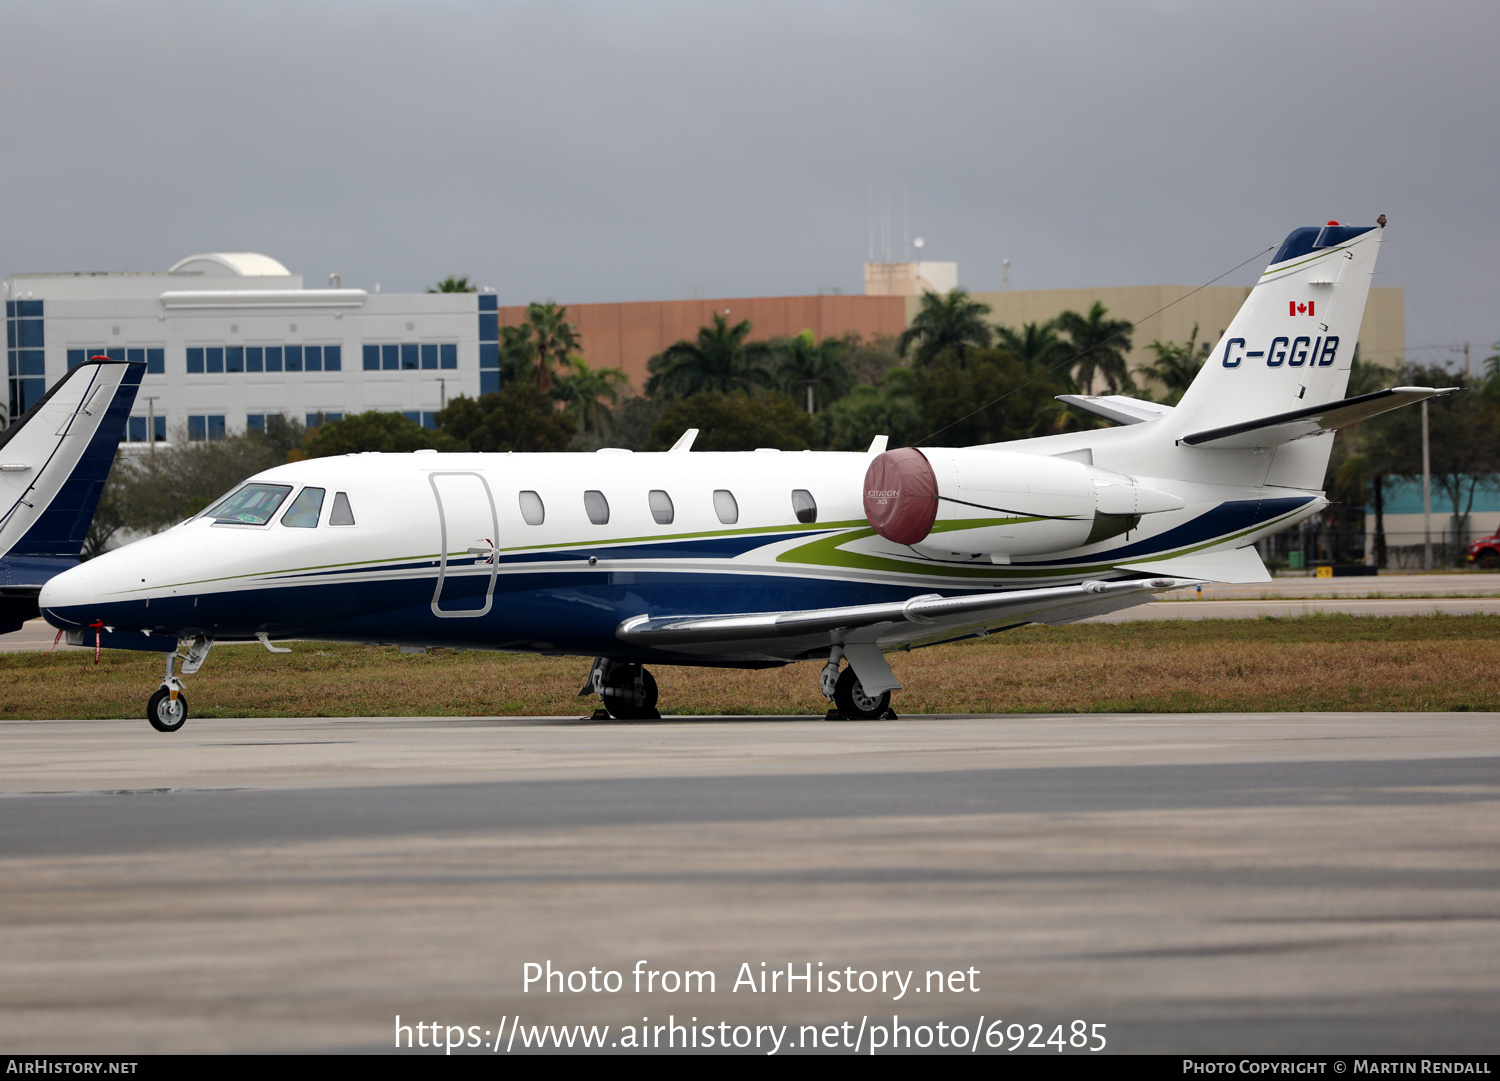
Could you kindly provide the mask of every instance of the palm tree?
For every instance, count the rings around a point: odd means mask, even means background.
[[[1019,331],[1009,327],[1000,326],[994,327],[995,345],[1009,352],[1032,372],[1046,373],[1055,366],[1065,363],[1075,354],[1069,344],[1058,337],[1054,322],[1025,324]]]
[[[1067,335],[1078,357],[1074,378],[1077,383],[1085,388],[1085,393],[1092,394],[1095,374],[1102,376],[1113,393],[1135,389],[1127,368],[1126,354],[1130,351],[1132,324],[1125,320],[1106,320],[1107,309],[1096,300],[1086,317],[1072,311],[1062,312],[1054,321],[1058,330]]]
[[[805,395],[806,411],[811,415],[847,394],[853,382],[848,363],[849,343],[843,338],[827,338],[816,344],[812,330],[804,330],[801,334],[774,344],[773,348],[780,358],[777,374],[783,389],[794,401]]]
[[[526,321],[533,339],[534,376],[537,388],[544,393],[550,392],[553,380],[553,366],[567,362],[569,356],[581,349],[576,327],[566,321],[567,308],[549,300],[544,304],[534,302],[528,305]]]
[[[426,293],[474,293],[478,291],[477,286],[470,284],[467,276],[457,277],[450,275],[438,283],[436,287],[427,289]]]
[[[685,397],[705,390],[728,394],[773,386],[774,379],[763,363],[770,355],[770,347],[765,342],[746,342],[753,326],[747,319],[731,327],[725,314],[715,313],[710,326],[700,328],[695,342],[678,341],[647,363],[652,374],[646,385],[646,393],[651,396]]]
[[[602,435],[610,428],[612,420],[611,410],[604,400],[613,405],[619,402],[618,390],[628,382],[628,375],[623,369],[612,367],[593,369],[582,357],[572,356],[567,359],[568,372],[558,378],[552,395],[564,403],[564,413],[572,418],[579,431]]]
[[[1204,364],[1212,348],[1211,342],[1197,342],[1199,327],[1195,322],[1188,342],[1184,343],[1154,341],[1148,346],[1158,357],[1152,365],[1136,368],[1137,373],[1155,378],[1162,384],[1167,393],[1163,403],[1175,405],[1181,398]]]
[[[536,345],[531,324],[524,323],[514,326],[503,326],[499,327],[500,337],[499,354],[502,386],[514,382],[534,379],[536,370]]]
[[[972,299],[963,289],[954,289],[944,296],[929,292],[923,295],[920,310],[898,340],[898,355],[905,357],[910,347],[915,344],[914,362],[919,367],[926,366],[946,351],[956,363],[962,364],[969,348],[989,348],[993,339],[993,327],[983,318],[991,312],[990,306]]]

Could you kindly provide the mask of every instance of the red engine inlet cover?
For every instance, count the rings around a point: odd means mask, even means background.
[[[879,535],[893,542],[908,545],[918,543],[929,535],[936,518],[938,506],[937,479],[931,465],[922,453],[913,447],[879,453],[870,464],[865,478],[864,507],[868,521]]]

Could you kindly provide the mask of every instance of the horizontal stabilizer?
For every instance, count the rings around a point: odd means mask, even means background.
[[[1100,396],[1065,394],[1056,396],[1057,400],[1073,405],[1086,411],[1124,425],[1142,423],[1158,419],[1173,412],[1172,406],[1146,401],[1125,395],[1106,395]]]
[[[1230,584],[1270,582],[1272,578],[1254,547],[1247,546],[1243,548],[1194,553],[1170,558],[1131,564],[1120,564],[1121,569],[1140,571],[1155,575],[1164,575]]]
[[[1426,399],[1454,392],[1462,388],[1396,387],[1219,428],[1198,432],[1181,438],[1180,443],[1190,446],[1223,449],[1266,448],[1332,431],[1385,412]]]

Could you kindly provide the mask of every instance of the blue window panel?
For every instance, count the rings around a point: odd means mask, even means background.
[[[13,350],[8,353],[8,375],[13,378],[17,375],[17,355]]]
[[[207,423],[207,434],[209,440],[220,440],[224,438],[226,433],[225,424],[225,417],[221,415],[210,415],[206,417]]]
[[[337,345],[323,346],[323,363],[325,371],[341,371],[341,346]]]
[[[382,364],[382,370],[399,370],[399,345],[390,344],[381,346]]]
[[[264,370],[264,347],[246,347],[245,352],[245,371],[258,374]]]
[[[340,421],[344,418],[344,414],[340,413],[328,413],[324,415],[327,421],[331,423],[332,422]]]
[[[367,344],[363,346],[363,370],[370,371],[380,370],[380,347],[376,345]]]
[[[42,320],[19,320],[15,322],[16,330],[16,345],[20,348],[40,348],[44,346],[43,324]]]
[[[479,317],[479,340],[484,341],[498,341],[499,336],[498,327],[498,313],[481,313]]]
[[[497,295],[491,294],[481,294],[478,298],[478,310],[482,312],[487,311],[496,311],[498,306],[498,299]]]
[[[226,347],[225,352],[225,370],[230,373],[244,373],[244,347]]]
[[[485,370],[480,372],[480,395],[497,392],[500,390],[500,371]]]
[[[146,441],[147,417],[129,417],[127,431],[127,441],[137,443]]]
[[[188,437],[190,441],[202,441],[206,439],[206,417],[201,415],[189,415],[188,420]]]
[[[424,428],[429,429],[436,429],[437,425],[437,413],[428,411],[421,414],[421,423]]]
[[[290,372],[299,372],[303,370],[302,353],[302,346],[289,345],[284,347],[285,359],[285,371]]]
[[[16,302],[12,301],[6,301],[6,314],[7,318],[14,318],[16,306]]]
[[[45,376],[45,352],[41,350],[24,350],[19,352],[19,374],[23,376]]]
[[[308,413],[306,416],[305,427],[309,429],[315,428],[326,423],[332,423],[343,420],[343,413]]]
[[[251,414],[247,416],[247,431],[264,432],[265,428],[265,414]]]
[[[86,350],[78,349],[67,350],[67,366],[70,371],[74,368],[83,363],[87,358]]]
[[[43,301],[37,300],[23,300],[17,302],[17,316],[21,318],[40,318],[44,315]]]
[[[441,369],[457,369],[457,343],[444,343],[440,345]],[[496,346],[496,363],[498,366],[498,346]]]
[[[120,361],[126,360],[126,351],[122,346],[101,351],[108,359]]]
[[[16,347],[16,325],[14,319],[7,321],[7,347],[12,349]]]
[[[164,348],[148,348],[146,352],[147,374],[165,374]]]
[[[481,369],[497,369],[499,365],[499,352],[498,343],[479,343],[479,363]]]
[[[322,350],[320,346],[305,346],[304,351],[304,370],[310,371],[322,371]]]
[[[403,411],[401,415],[406,419],[414,423],[420,424],[421,420],[421,416],[420,411]]]
[[[424,343],[420,345],[421,357],[421,366],[423,370],[438,370],[438,348],[436,343]]]
[[[145,350],[138,348],[132,348],[126,350],[126,357],[129,362],[145,364],[146,360]]]
[[[270,372],[281,372],[283,368],[283,347],[266,347],[265,354],[265,371]]]
[[[401,357],[401,370],[416,370],[420,367],[419,356],[419,348],[417,344],[412,343],[400,345]]]
[[[166,442],[166,417],[159,415],[154,417],[154,427],[155,431],[154,442]]]
[[[189,374],[204,373],[204,350],[200,348],[187,348],[186,353],[186,369]]]
[[[205,368],[207,373],[222,373],[224,369],[224,349],[220,347],[210,347],[205,350]]]
[[[11,400],[12,416],[17,418],[35,405],[45,393],[45,379],[11,379]]]

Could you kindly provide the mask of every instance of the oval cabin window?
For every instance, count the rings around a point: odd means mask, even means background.
[[[669,494],[663,490],[650,490],[648,497],[649,507],[656,524],[669,525],[674,522],[674,506]]]
[[[597,525],[603,525],[609,522],[610,513],[607,499],[601,491],[589,490],[584,493],[584,503],[587,514],[591,523]]]
[[[713,502],[715,511],[722,524],[729,525],[736,525],[738,518],[738,509],[736,499],[729,490],[715,490],[713,494]]]
[[[794,514],[799,522],[805,524],[815,523],[817,519],[817,506],[814,498],[809,491],[799,489],[793,491],[791,497]]]
[[[519,505],[523,519],[528,525],[537,526],[543,524],[545,517],[545,511],[543,501],[536,491],[521,491],[519,495]]]

